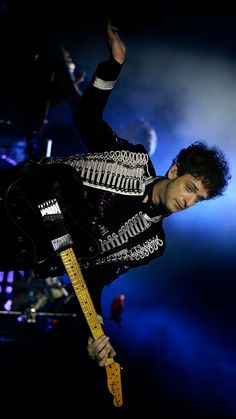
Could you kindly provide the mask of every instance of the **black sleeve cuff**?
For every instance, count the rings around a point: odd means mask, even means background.
[[[111,56],[109,60],[99,63],[96,70],[95,75],[99,78],[106,81],[115,81],[118,77],[123,65],[119,63]]]

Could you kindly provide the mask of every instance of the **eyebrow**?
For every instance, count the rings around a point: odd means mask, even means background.
[[[197,195],[197,199],[198,201],[202,201],[206,199],[205,197],[201,195]],[[193,183],[192,181],[190,182],[193,187],[195,191],[195,192],[199,192],[197,191],[199,190],[195,183]]]

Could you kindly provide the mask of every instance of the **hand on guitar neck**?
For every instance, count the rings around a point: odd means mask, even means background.
[[[88,353],[92,360],[95,360],[100,367],[105,367],[107,376],[107,385],[109,390],[114,397],[113,402],[114,406],[121,407],[123,403],[120,366],[119,363],[115,362],[113,358],[116,354],[116,353],[109,341],[109,337],[103,334],[103,335],[99,337],[94,339],[91,336],[88,340],[88,344],[87,349],[88,349]]]
[[[100,367],[104,367],[107,363],[108,359],[116,356],[116,353],[109,341],[109,337],[105,335],[103,335],[94,341],[92,337],[89,338],[87,347],[88,353],[91,359],[96,361]]]

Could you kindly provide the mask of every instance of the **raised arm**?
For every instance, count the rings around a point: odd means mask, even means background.
[[[113,57],[118,63],[122,65],[124,63],[126,52],[126,47],[124,43],[120,38],[119,34],[118,33],[118,28],[112,25],[110,21],[109,21],[107,25],[107,44]]]
[[[110,52],[110,56],[108,60],[103,62],[98,65],[94,75],[82,97],[75,112],[74,119],[75,124],[81,137],[84,141],[87,147],[90,152],[108,151],[119,147],[116,141],[116,135],[106,122],[103,119],[103,112],[115,83],[122,68],[125,58],[126,48],[119,36],[118,29],[108,22],[106,29],[106,42]]]

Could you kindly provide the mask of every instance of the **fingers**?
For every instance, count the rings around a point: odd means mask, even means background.
[[[111,35],[114,33],[112,32],[117,32],[119,31],[118,27],[117,27],[111,23],[110,19],[107,24],[107,30],[109,35]]]
[[[110,42],[115,41],[121,41],[119,35],[119,31],[118,27],[115,26],[111,24],[110,20],[107,25],[107,32],[108,40],[110,40]]]
[[[89,337],[88,341],[88,345],[87,347],[88,353],[91,359],[94,360],[95,360],[95,353],[93,349],[92,343],[94,342],[92,337]]]
[[[111,350],[111,346],[109,342],[109,337],[108,337],[104,335],[105,336],[103,336],[92,344],[95,354],[95,358],[99,366],[103,367],[106,363],[107,359],[108,359],[110,350]]]
[[[113,357],[112,358],[116,356],[116,352],[112,346],[111,347],[111,351],[110,349],[109,357]]]
[[[93,340],[92,338],[89,338],[88,345],[87,350],[88,348],[88,353],[91,358],[91,359],[96,360],[99,366],[104,367],[109,357],[113,357],[117,354],[116,353],[114,349],[111,345],[109,341],[109,337],[108,337],[104,335],[94,341]]]

